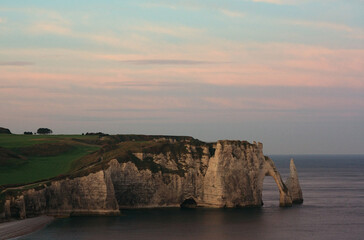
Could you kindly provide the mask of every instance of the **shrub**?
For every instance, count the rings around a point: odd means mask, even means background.
[[[51,129],[47,128],[39,128],[37,131],[38,134],[52,134],[53,132]]]

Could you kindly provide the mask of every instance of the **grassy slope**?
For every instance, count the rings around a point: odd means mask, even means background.
[[[15,149],[21,147],[25,147],[30,146],[41,143],[53,142],[63,140],[71,140],[72,138],[83,139],[97,139],[98,137],[99,136],[79,135],[17,135],[13,134],[9,135],[5,134],[0,134],[0,147]]]
[[[115,158],[120,162],[132,161],[140,169],[149,169],[154,171],[171,172],[158,164],[154,163],[152,159],[147,158],[142,161],[135,157],[132,153],[136,153],[140,152],[157,154],[169,152],[172,157],[176,157],[186,152],[185,141],[186,140],[197,147],[196,154],[201,155],[203,150],[198,146],[204,143],[190,137],[178,136],[160,136],[138,135],[115,135],[99,138],[99,136],[61,135],[4,135],[0,134],[0,186],[6,184],[26,184],[41,180],[52,178],[62,174],[72,178],[87,175],[105,168],[110,160]],[[171,143],[163,138],[166,138],[176,139],[176,143]],[[45,156],[39,153],[53,153],[52,157],[49,155]],[[179,169],[177,173],[182,175],[184,169]],[[155,139],[162,139],[156,142]],[[10,151],[15,154],[9,154]],[[71,146],[71,150],[67,150]]]
[[[8,149],[15,153],[20,154],[20,148],[35,146],[38,144],[53,142],[60,142],[72,145],[72,149],[55,156],[26,156],[26,160],[18,161],[12,165],[2,165],[0,160],[0,185],[6,184],[23,183],[27,183],[53,177],[65,173],[69,171],[73,162],[78,159],[99,149],[100,146],[93,145],[75,142],[71,138],[84,139],[97,139],[98,136],[63,135],[52,135],[48,136],[36,135],[6,135],[0,134],[0,147]]]

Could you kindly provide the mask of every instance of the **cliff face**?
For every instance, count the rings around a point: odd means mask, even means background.
[[[96,214],[106,215],[111,214],[119,214],[119,209],[114,195],[112,183],[102,171],[86,176],[74,179],[68,179],[52,182],[51,185],[39,190],[32,189],[24,191],[20,195],[11,197],[6,199],[2,218],[20,218],[31,217],[45,214],[57,216],[69,215]]]
[[[262,206],[262,191],[264,176],[271,175],[277,183],[280,193],[280,206],[290,206],[292,201],[289,191],[283,182],[271,159],[264,156],[262,150],[262,144],[253,144],[237,141],[218,141],[213,148],[214,154],[210,153],[208,146],[201,146],[200,152],[203,153],[196,159],[196,149],[192,144],[187,146],[188,152],[175,159],[169,154],[147,154],[139,153],[135,154],[142,162],[151,159],[172,172],[179,170],[179,174],[173,173],[164,173],[160,171],[153,173],[150,169],[139,170],[133,162],[120,163],[116,160],[111,161],[106,173],[112,179],[116,198],[120,208],[151,207],[179,206],[187,200],[195,202],[197,206],[208,207],[235,207]]]
[[[193,144],[189,142],[184,143],[184,151],[176,153],[172,151],[152,152],[133,152],[131,158],[126,161],[114,159],[110,161],[106,169],[78,178],[55,181],[41,190],[31,189],[23,192],[16,197],[7,198],[4,208],[3,217],[16,217],[21,218],[34,216],[42,214],[61,215],[77,214],[119,214],[119,208],[170,207],[231,207],[261,206],[263,182],[265,176],[272,176],[276,181],[280,194],[280,206],[292,206],[292,200],[291,193],[282,180],[271,159],[263,155],[261,143],[251,144],[247,142],[235,141],[219,141],[213,144]]]

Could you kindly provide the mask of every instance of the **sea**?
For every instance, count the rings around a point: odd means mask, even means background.
[[[273,179],[268,176],[264,179],[263,196],[264,206],[260,208],[238,209],[207,209],[203,208],[191,209],[168,208],[154,209],[122,210],[122,216],[112,217],[75,217],[58,219],[40,231],[18,238],[23,240],[40,239],[152,239],[160,240],[164,239],[223,240],[235,239],[252,240],[268,239],[275,240],[287,239],[302,240],[312,239],[323,240],[357,240],[364,239],[364,155],[270,155],[285,181],[289,174],[289,161],[292,156],[295,161],[305,203],[288,208],[279,208],[279,193]]]

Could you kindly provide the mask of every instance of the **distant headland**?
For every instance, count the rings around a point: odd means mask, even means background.
[[[272,160],[263,154],[263,144],[254,142],[222,140],[212,143],[208,143],[186,136],[136,135],[109,135],[101,133],[79,135],[32,135],[0,134],[0,149],[1,169],[4,177],[0,179],[0,222],[13,218],[20,219],[42,215],[60,216],[81,215],[120,215],[120,209],[129,208],[178,207],[188,208],[203,207],[215,208],[258,207],[263,205],[262,197],[263,181],[266,176],[273,176],[280,193],[279,205],[284,208],[303,201],[302,193],[299,183],[296,168],[292,159],[290,166],[290,175],[286,183],[284,183]]]

